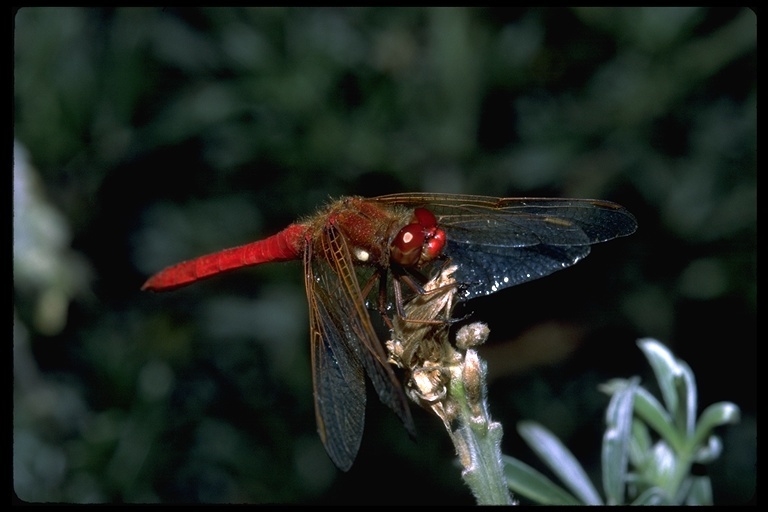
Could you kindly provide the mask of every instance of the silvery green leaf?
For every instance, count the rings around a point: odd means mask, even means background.
[[[576,505],[583,504],[572,495],[536,470],[519,460],[508,456],[503,456],[504,472],[509,488],[515,493],[542,505]]]
[[[671,503],[662,490],[657,487],[653,487],[646,490],[637,497],[631,504],[637,506],[660,505],[670,505]]]
[[[666,483],[671,481],[674,477],[678,467],[679,462],[675,453],[666,442],[660,441],[654,445],[652,452],[652,462],[648,467],[648,471],[647,476],[653,480],[651,481],[664,489]]]
[[[642,387],[638,387],[635,393],[634,408],[637,417],[649,425],[654,430],[664,439],[673,446],[677,448],[684,446],[684,441],[674,427],[671,417],[655,397]]]
[[[711,483],[709,477],[703,476],[691,477],[691,484],[688,495],[685,500],[685,504],[691,506],[708,506],[713,504],[713,499]]]
[[[698,448],[692,459],[698,463],[704,464],[709,463],[717,459],[722,452],[723,448],[722,442],[719,437],[715,435],[711,435],[708,439],[707,444]]]
[[[727,424],[734,424],[740,422],[740,409],[734,404],[730,402],[719,402],[709,406],[702,412],[695,430],[694,441],[700,444],[716,427]]]
[[[678,398],[682,403],[679,402],[679,410],[675,413],[683,417],[679,418],[678,425],[684,427],[686,435],[690,436],[693,434],[696,421],[697,405],[697,388],[694,374],[688,365],[683,361],[678,360],[678,364],[681,370],[681,375],[677,382],[678,390]]]
[[[569,450],[549,431],[543,427],[533,422],[519,422],[518,431],[525,441],[575,495],[587,505],[602,505],[602,500],[581,466]]]
[[[633,403],[635,392],[639,379],[632,379],[629,386],[614,394],[608,406],[606,414],[606,427],[602,447],[602,465],[603,485],[608,505],[624,504],[628,453],[628,446],[632,429]]]
[[[682,369],[673,355],[668,348],[656,340],[649,338],[645,338],[638,341],[638,346],[644,353],[655,374],[658,383],[665,403],[668,411],[672,412],[677,410],[678,406],[677,380],[682,376]]]
[[[641,469],[645,467],[652,444],[651,436],[645,423],[634,419],[632,425],[632,432],[628,452],[630,463]]]

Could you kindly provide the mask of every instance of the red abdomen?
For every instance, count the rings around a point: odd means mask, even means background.
[[[302,257],[307,227],[300,224],[292,224],[280,232],[265,239],[200,257],[171,266],[155,274],[144,283],[142,290],[160,291],[179,287],[216,274],[241,267],[257,265],[262,263],[294,260]]]

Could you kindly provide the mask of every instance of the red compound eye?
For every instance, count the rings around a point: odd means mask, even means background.
[[[427,209],[423,208],[416,208],[414,211],[414,220],[423,227],[428,228],[436,227],[437,223],[436,218],[432,212]]]
[[[425,241],[424,226],[418,223],[411,223],[402,228],[392,242],[390,250],[390,257],[392,261],[404,266],[412,266],[418,263],[422,252],[422,247]]]
[[[418,267],[437,258],[441,255],[446,243],[446,237],[445,232],[437,227],[437,220],[434,214],[426,208],[414,208],[411,223],[402,228],[392,242],[390,249],[390,258],[392,262],[405,266]]]
[[[441,229],[435,228],[426,242],[422,250],[422,256],[421,258],[422,262],[430,261],[437,258],[441,255],[446,243],[446,233]]]

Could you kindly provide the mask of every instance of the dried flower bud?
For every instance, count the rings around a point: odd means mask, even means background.
[[[483,344],[488,338],[490,330],[486,324],[481,322],[475,322],[459,329],[456,335],[456,344],[458,348],[463,350]]]
[[[472,411],[472,415],[476,418],[483,418],[484,381],[485,365],[480,359],[476,350],[469,349],[466,353],[462,370],[462,377],[464,384],[464,388],[467,402]]]

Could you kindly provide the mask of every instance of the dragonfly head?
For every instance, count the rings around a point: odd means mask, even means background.
[[[430,211],[424,208],[416,208],[410,223],[403,227],[392,241],[390,248],[390,257],[391,261],[405,267],[419,267],[437,258],[441,255],[446,243],[446,236],[444,231],[438,227],[436,218]]]

